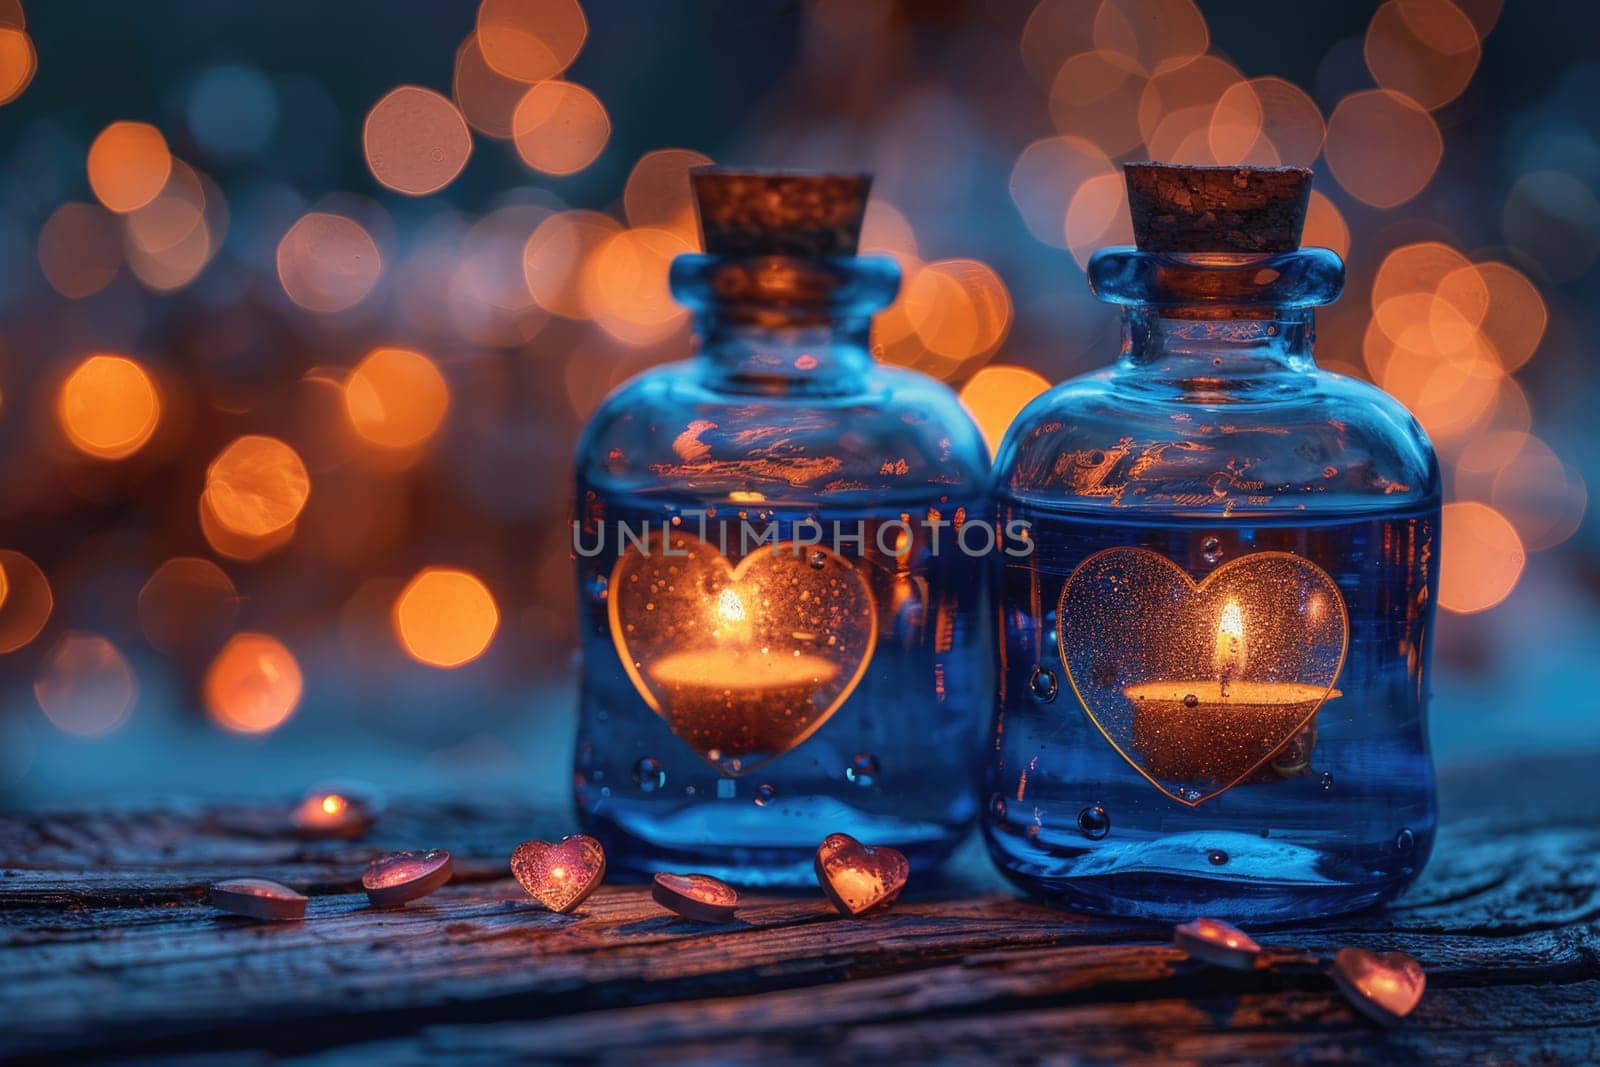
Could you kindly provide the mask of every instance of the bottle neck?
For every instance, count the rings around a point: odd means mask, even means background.
[[[699,343],[697,361],[700,381],[709,388],[729,393],[835,395],[858,391],[873,363],[869,345],[871,315],[891,303],[900,285],[898,265],[888,256],[810,260],[779,256],[746,258],[691,255],[673,261],[671,280],[674,297],[694,312]]]
[[[1090,286],[1100,299],[1123,306],[1122,368],[1138,370],[1138,378],[1208,401],[1267,380],[1280,386],[1287,377],[1313,369],[1314,308],[1335,300],[1343,285],[1343,264],[1333,252],[1317,247],[1273,255],[1144,253],[1132,248],[1112,248],[1098,252],[1089,265]]]
[[[1198,317],[1173,316],[1169,310],[1134,305],[1123,309],[1122,360],[1125,366],[1138,367],[1162,377],[1255,377],[1280,371],[1306,371],[1314,368],[1314,313],[1310,308],[1218,309],[1214,316]]]

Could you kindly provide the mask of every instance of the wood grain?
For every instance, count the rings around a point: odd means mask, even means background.
[[[605,886],[572,917],[545,913],[509,878],[505,857],[519,839],[560,834],[563,821],[510,804],[410,803],[391,807],[365,842],[306,842],[283,832],[282,810],[196,806],[0,818],[0,1056],[37,1058],[265,1054],[335,1063],[535,1060],[770,1061],[879,1055],[901,1060],[1149,1059],[1201,1063],[1299,1059],[1473,1062],[1600,1062],[1600,807],[1584,782],[1589,761],[1573,761],[1565,790],[1542,768],[1541,803],[1477,802],[1463,789],[1422,882],[1393,908],[1334,922],[1257,933],[1280,965],[1245,975],[1199,965],[1170,947],[1165,930],[1053,910],[1012,896],[971,849],[945,881],[912,885],[891,913],[859,921],[840,917],[820,895],[747,896],[735,921],[716,927],[683,922],[653,903],[646,888]],[[1394,1031],[1379,1030],[1346,1007],[1315,961],[1346,944],[1412,953],[1428,968],[1429,991],[1415,1017]],[[366,859],[387,848],[442,846],[456,854],[457,879],[434,896],[401,909],[371,910],[357,888]],[[304,924],[265,925],[223,916],[202,903],[210,881],[239,874],[271,877],[314,895]],[[1479,784],[1515,774],[1503,767],[1482,772]]]

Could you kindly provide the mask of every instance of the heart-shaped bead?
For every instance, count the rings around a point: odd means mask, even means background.
[[[1078,566],[1064,585],[1058,607],[1058,641],[1070,684],[1089,719],[1133,768],[1170,798],[1194,807],[1243,782],[1272,781],[1307,773],[1315,738],[1314,717],[1326,701],[1341,696],[1334,687],[1343,666],[1348,644],[1348,615],[1342,594],[1329,576],[1312,562],[1290,553],[1271,551],[1242,555],[1214,569],[1199,583],[1168,557],[1143,548],[1121,547],[1095,553]]]
[[[435,849],[427,851],[401,851],[384,854],[371,861],[362,877],[363,887],[374,907],[394,907],[428,895],[449,881],[453,871],[452,857],[448,851]]]
[[[572,835],[554,844],[537,840],[526,841],[517,846],[510,859],[511,871],[525,890],[548,909],[558,913],[568,913],[582,903],[603,881],[606,868],[605,854],[600,842],[586,835]]]
[[[1261,950],[1259,944],[1239,929],[1223,921],[1200,917],[1174,928],[1174,946],[1193,957],[1218,966],[1241,971],[1253,971]]]
[[[703,874],[688,874],[658,873],[653,877],[652,896],[656,903],[691,921],[706,923],[725,923],[732,920],[738,903],[738,892],[719,879]]]
[[[225,880],[212,884],[209,893],[209,903],[214,907],[234,914],[258,919],[276,921],[301,920],[305,915],[308,898],[289,887],[269,879],[246,877]]]
[[[905,885],[909,874],[909,863],[901,852],[886,846],[867,846],[846,834],[834,833],[825,838],[817,850],[814,865],[819,884],[829,899],[840,912],[849,916],[858,916],[871,910],[892,904]]]
[[[634,545],[619,558],[608,583],[608,615],[614,646],[638,693],[678,737],[727,776],[740,776],[800,744],[822,726],[855,690],[871,659],[878,633],[875,600],[866,579],[850,560],[821,546],[789,542],[757,546],[734,567],[720,550],[693,536],[674,531],[650,536],[645,551]]]
[[[1426,987],[1425,971],[1417,960],[1403,953],[1376,954],[1360,948],[1346,947],[1337,953],[1329,973],[1335,983],[1352,1005],[1364,1014],[1382,1024],[1394,1024],[1410,1014],[1420,1002]]]

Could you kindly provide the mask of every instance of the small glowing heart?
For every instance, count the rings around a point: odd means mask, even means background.
[[[1337,953],[1329,973],[1334,982],[1354,1007],[1379,1023],[1392,1024],[1411,1014],[1420,1002],[1426,987],[1426,975],[1418,960],[1402,953],[1376,954],[1360,948],[1346,947]]]
[[[848,835],[837,832],[828,836],[818,848],[814,864],[820,887],[841,913],[853,917],[892,904],[906,884],[909,874],[909,863],[902,853],[886,846],[866,846]]]
[[[1340,693],[1334,688],[1345,658],[1348,636],[1347,608],[1335,582],[1313,562],[1286,552],[1259,552],[1232,559],[1197,583],[1169,558],[1141,547],[1102,550],[1083,561],[1064,585],[1058,609],[1060,653],[1072,686],[1090,720],[1134,769],[1170,798],[1193,807],[1245,781],[1273,781],[1308,774],[1317,710]]]
[[[866,580],[849,560],[827,549],[788,542],[762,547],[733,566],[718,550],[695,537],[674,532],[652,536],[645,552],[633,545],[617,560],[608,585],[610,630],[621,662],[642,698],[682,740],[726,775],[740,776],[802,743],[827,721],[856,688],[870,661],[877,637],[874,598]]]
[[[516,847],[510,859],[511,871],[523,888],[550,911],[567,914],[584,901],[603,881],[606,868],[605,851],[597,839],[584,835],[572,835],[554,843],[536,840],[526,841]]]

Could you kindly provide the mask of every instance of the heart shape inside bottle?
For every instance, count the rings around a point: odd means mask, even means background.
[[[586,835],[572,835],[554,843],[536,840],[525,841],[516,847],[510,859],[510,870],[525,890],[548,909],[558,913],[567,913],[574,909],[602,883],[606,868],[605,850],[597,840]]]
[[[1379,1022],[1392,1023],[1410,1014],[1420,1002],[1426,987],[1425,972],[1417,960],[1402,953],[1379,955],[1360,948],[1348,947],[1338,951],[1329,972],[1335,983],[1357,1009]]]
[[[1141,547],[1104,549],[1085,560],[1065,583],[1058,608],[1059,648],[1070,682],[1086,714],[1112,745],[1143,776],[1170,797],[1194,807],[1251,777],[1270,761],[1281,776],[1305,773],[1314,716],[1326,700],[1340,695],[1334,687],[1345,658],[1348,635],[1347,608],[1335,582],[1314,563],[1287,552],[1262,552],[1241,556],[1215,569],[1199,584],[1169,558]]]
[[[742,775],[803,742],[825,723],[853,692],[869,664],[877,637],[875,602],[866,580],[849,560],[823,547],[786,542],[758,548],[734,566],[719,550],[697,538],[674,531],[628,548],[614,567],[608,588],[610,630],[621,662],[641,696],[679,738],[727,775]]]
[[[867,846],[846,834],[836,833],[829,835],[818,848],[814,866],[821,888],[839,911],[850,916],[858,916],[875,908],[891,904],[902,890],[909,876],[909,864],[902,852],[886,846]]]

